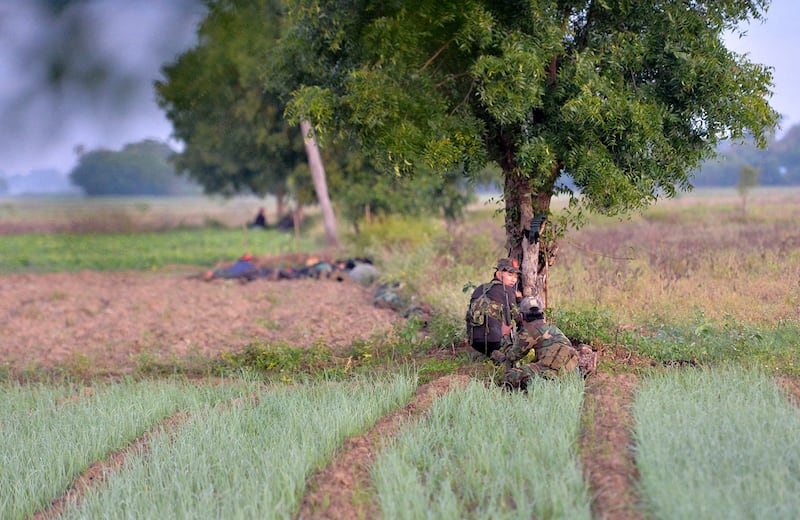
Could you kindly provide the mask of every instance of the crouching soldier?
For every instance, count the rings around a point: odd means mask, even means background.
[[[493,352],[491,357],[496,363],[505,365],[506,369],[502,377],[503,386],[515,389],[524,389],[532,377],[554,378],[569,373],[576,373],[586,376],[596,368],[596,355],[588,345],[580,345],[577,350],[558,327],[546,323],[543,312],[534,298],[528,297],[522,300],[520,308],[523,318],[523,329],[519,334],[518,341],[506,349]]]

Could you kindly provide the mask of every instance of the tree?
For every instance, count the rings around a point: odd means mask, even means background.
[[[778,118],[765,99],[771,85],[770,70],[726,49],[721,35],[747,20],[763,17],[769,0],[640,0],[563,0],[546,2],[478,0],[335,1],[295,0],[291,5],[293,23],[282,52],[293,57],[306,76],[287,107],[290,118],[309,117],[319,136],[342,134],[368,151],[381,168],[403,176],[422,166],[438,172],[477,171],[490,161],[501,166],[504,182],[506,245],[510,257],[521,260],[524,295],[545,296],[547,269],[558,226],[543,224],[543,248],[529,228],[534,216],[549,215],[552,196],[565,191],[571,199],[568,225],[578,226],[584,210],[617,216],[691,188],[691,175],[702,159],[712,156],[718,140],[752,135],[761,145]],[[556,182],[566,174],[577,190]]]
[[[750,166],[746,165],[741,167],[739,175],[739,179],[737,185],[737,189],[740,195],[742,203],[742,212],[743,218],[746,218],[746,204],[748,195],[751,189],[758,185],[758,177],[759,173],[757,169]]]
[[[313,129],[308,121],[304,120],[301,123],[301,130],[303,134],[312,180],[319,200],[323,216],[323,221],[327,239],[330,245],[337,245],[336,229],[334,215],[328,192],[325,173],[320,153]]]
[[[82,154],[78,163],[69,174],[72,183],[81,187],[88,196],[123,195],[144,195],[157,196],[187,194],[197,191],[192,185],[176,176],[174,167],[170,161],[175,153],[167,144],[152,140],[146,140],[137,143],[129,144],[119,151],[101,150],[92,151]]]
[[[167,117],[174,123],[175,135],[187,145],[176,161],[180,169],[199,181],[207,193],[220,193],[227,196],[249,189],[260,197],[270,192],[276,195],[281,215],[288,180],[307,159],[303,152],[319,155],[314,142],[307,142],[297,124],[289,125],[283,117],[284,104],[281,99],[285,87],[270,77],[273,52],[284,22],[283,3],[277,0],[208,0],[208,13],[198,29],[199,44],[162,69],[167,80],[155,83],[160,106],[167,110]],[[322,209],[329,243],[336,245],[335,220],[326,191],[316,193]],[[316,177],[315,186],[322,190],[324,184],[324,171],[321,163],[312,162],[311,173]]]
[[[721,186],[736,187],[742,164],[751,165],[759,171],[759,184],[765,186],[784,186],[800,184],[800,125],[794,125],[788,129],[781,138],[771,138],[768,143],[766,149],[759,149],[751,138],[739,143],[723,142],[717,148],[717,159],[703,163],[694,182],[695,186]]]
[[[280,7],[269,1],[226,2],[208,2],[208,13],[198,28],[198,45],[179,56],[175,62],[161,68],[166,80],[155,82],[157,101],[173,124],[174,135],[186,145],[176,159],[178,170],[197,180],[207,193],[217,193],[228,196],[248,190],[262,197],[268,193],[276,194],[282,207],[286,186],[286,180],[297,164],[304,161],[301,135],[297,128],[286,123],[282,116],[283,106],[275,95],[264,91],[259,63],[268,57],[271,43],[278,38],[280,30]]]

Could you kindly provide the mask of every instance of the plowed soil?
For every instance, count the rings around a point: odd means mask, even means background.
[[[239,350],[255,341],[306,347],[322,341],[333,348],[389,333],[394,323],[403,320],[396,312],[373,306],[371,290],[351,281],[317,280],[311,279],[272,281],[261,278],[244,284],[236,280],[216,280],[209,282],[184,274],[130,272],[126,273],[84,272],[75,273],[0,275],[0,363],[11,373],[33,368],[74,367],[84,365],[96,373],[129,373],[144,359],[167,360],[193,355],[212,356]]]

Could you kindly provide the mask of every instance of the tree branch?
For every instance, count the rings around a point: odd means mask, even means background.
[[[434,53],[420,68],[419,71],[423,71],[448,47],[452,40],[448,40],[445,44]]]
[[[471,73],[467,72],[461,72],[463,73],[449,75],[442,81],[436,84],[435,87],[437,89],[441,87],[445,84],[449,82],[465,76],[467,76]]]

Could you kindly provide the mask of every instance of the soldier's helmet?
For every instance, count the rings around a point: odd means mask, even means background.
[[[497,261],[496,271],[505,271],[513,273],[520,274],[521,272],[518,266],[514,260],[508,258],[504,258]]]
[[[520,311],[524,314],[528,314],[532,312],[540,311],[541,307],[539,301],[535,297],[529,296],[522,299],[520,303]]]

